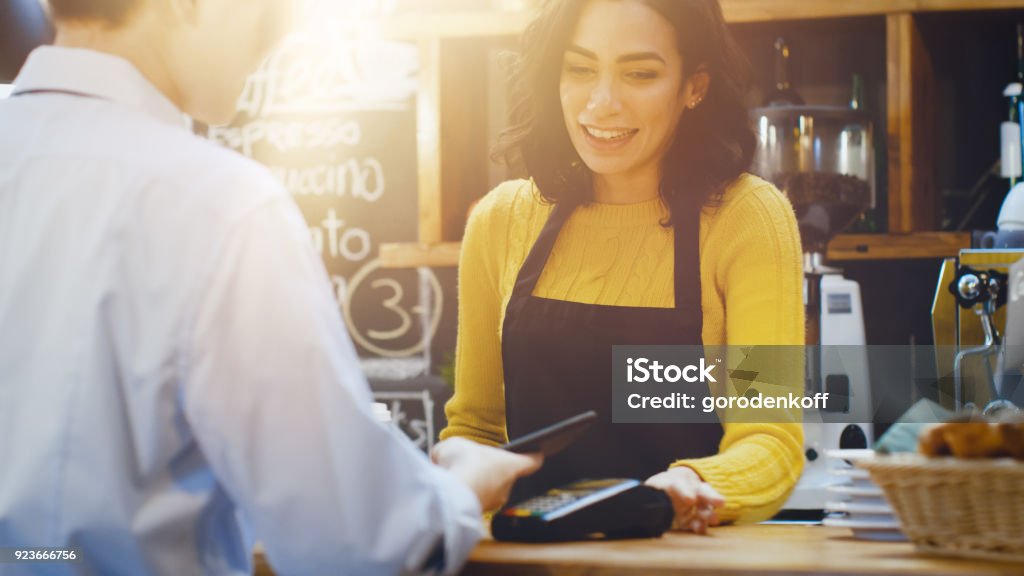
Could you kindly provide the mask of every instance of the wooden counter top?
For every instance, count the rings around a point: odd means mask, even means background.
[[[705,576],[783,574],[872,575],[880,574],[975,575],[1024,575],[1024,564],[946,558],[920,554],[907,542],[875,542],[852,539],[850,530],[815,526],[771,525],[718,527],[708,537],[685,533],[670,533],[659,539],[535,545],[503,543],[488,540],[481,543],[471,554],[469,562],[461,574],[465,576],[557,575],[590,576],[659,576],[700,575]]]

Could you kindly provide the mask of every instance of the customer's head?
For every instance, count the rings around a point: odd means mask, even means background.
[[[48,0],[57,30],[57,43],[109,51],[129,59],[187,114],[203,122],[220,123],[230,120],[246,78],[288,30],[296,0]]]
[[[520,55],[513,68],[511,126],[502,134],[496,153],[511,160],[522,160],[544,196],[553,201],[589,201],[592,175],[627,175],[632,171],[660,169],[662,194],[670,201],[682,195],[703,203],[748,168],[756,144],[744,108],[746,63],[729,35],[717,0],[548,0],[525,34]]]

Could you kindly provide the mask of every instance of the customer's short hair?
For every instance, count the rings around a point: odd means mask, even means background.
[[[143,0],[48,0],[53,18],[57,21],[79,20],[84,21],[100,21],[115,25],[124,22],[130,14]]]

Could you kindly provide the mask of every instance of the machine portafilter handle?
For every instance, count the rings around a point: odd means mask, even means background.
[[[962,307],[973,309],[980,318],[984,334],[984,344],[958,352],[954,360],[954,393],[955,409],[960,410],[963,405],[962,365],[965,358],[975,356],[988,357],[998,353],[1001,338],[993,322],[993,316],[998,308],[1006,302],[1007,294],[1006,290],[1008,275],[995,270],[979,271],[963,265],[957,271],[956,277],[948,287]],[[993,403],[998,402],[998,392],[995,386],[994,380],[990,378],[989,383]]]

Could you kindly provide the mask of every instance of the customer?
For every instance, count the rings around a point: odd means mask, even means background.
[[[734,422],[676,425],[612,424],[612,346],[625,344],[680,345],[802,345],[804,339],[801,252],[795,217],[788,201],[774,186],[747,173],[756,143],[744,107],[741,58],[726,26],[717,0],[550,0],[526,32],[512,86],[513,118],[499,145],[504,153],[523,161],[531,179],[506,182],[487,195],[473,210],[462,245],[455,395],[446,407],[450,424],[441,437],[463,436],[491,445],[584,410],[596,410],[602,418],[581,441],[551,459],[540,473],[517,486],[537,491],[584,476],[635,477],[666,491],[675,502],[676,528],[701,532],[720,521],[756,521],[773,515],[787,499],[801,473],[803,433],[797,418],[782,423]],[[802,367],[794,360],[781,383],[803,389]]]
[[[0,564],[0,574],[250,574],[251,535],[263,541],[271,564],[282,574],[385,574],[457,570],[481,534],[481,510],[499,506],[514,479],[535,469],[540,460],[462,441],[439,443],[434,454],[444,469],[433,466],[400,433],[373,420],[371,396],[301,216],[287,192],[260,166],[190,134],[181,112],[208,124],[229,120],[245,79],[288,27],[290,0],[51,0],[57,31],[56,45],[34,51],[15,81],[14,95],[0,106],[0,548],[78,548],[75,563]]]

